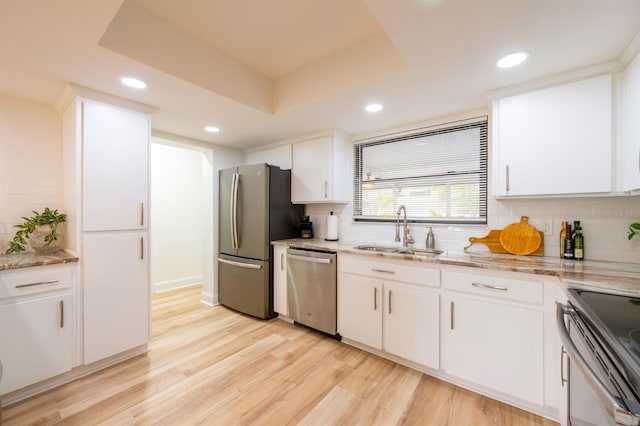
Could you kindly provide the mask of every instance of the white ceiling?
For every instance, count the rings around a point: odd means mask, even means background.
[[[640,31],[640,0],[273,0],[267,1],[245,0],[0,0],[0,93],[52,104],[66,81],[155,106],[151,124],[155,130],[219,144],[247,148],[332,128],[358,134],[487,107],[487,92],[557,74],[619,59]],[[532,56],[524,66],[509,70],[497,70],[494,65],[500,55],[518,49],[530,50]],[[141,77],[150,87],[140,92],[121,86],[117,79],[127,74]],[[383,102],[385,109],[374,115],[365,113],[362,106],[371,101]],[[222,128],[220,134],[210,135],[202,130],[208,123]]]

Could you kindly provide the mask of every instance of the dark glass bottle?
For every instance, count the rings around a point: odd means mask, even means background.
[[[567,259],[573,259],[574,257],[574,252],[573,237],[570,224],[566,224],[566,234],[564,242],[564,258]]]
[[[573,239],[574,239],[573,243],[574,251],[574,259],[580,261],[584,260],[584,238],[581,227],[579,221],[574,221],[574,234]]]

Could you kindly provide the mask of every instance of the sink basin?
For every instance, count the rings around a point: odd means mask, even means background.
[[[394,253],[398,252],[401,249],[397,247],[382,246],[378,245],[358,245],[360,246],[355,246],[354,249],[361,250],[371,251],[375,252],[379,252]]]
[[[410,247],[407,247],[398,249],[398,253],[409,254],[419,256],[436,256],[442,254],[444,250],[432,249],[426,249]]]
[[[442,250],[432,249],[425,249],[413,247],[394,247],[378,245],[360,245],[353,248],[357,250],[362,250],[376,252],[406,254],[418,256],[436,256],[444,252]]]

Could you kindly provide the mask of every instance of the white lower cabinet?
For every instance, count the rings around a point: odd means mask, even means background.
[[[543,371],[543,315],[542,311],[461,296],[443,296],[442,358],[441,367],[447,373],[491,389],[540,405],[544,404]]]
[[[515,274],[483,271],[472,268],[443,268],[442,274],[443,294],[441,347],[442,351],[441,367],[446,373],[485,388],[491,389],[508,396],[541,406],[545,405],[545,342],[544,336],[545,328],[549,331],[549,317],[545,318],[545,299],[544,282]]]
[[[279,314],[284,316],[288,316],[287,285],[287,269],[286,258],[287,246],[275,246],[274,249],[273,263],[274,303],[274,311]]]
[[[428,286],[439,286],[439,270],[421,267],[417,269],[414,262],[380,262],[342,255],[340,262],[338,302],[338,332],[345,338],[431,368],[439,368],[439,295]],[[399,277],[412,282],[397,282],[392,279]],[[425,285],[415,285],[414,282],[423,280]],[[364,277],[351,272],[360,272]]]
[[[23,269],[18,272],[0,272],[0,361],[2,365],[2,378],[0,382],[0,395],[8,393],[69,371],[74,367],[74,312],[72,275],[69,267],[44,267],[32,268],[28,271]]]
[[[146,231],[121,233],[85,235],[83,239],[84,270],[83,274],[84,344],[84,363],[88,364],[147,343],[149,339],[149,299],[148,270],[148,235]]]

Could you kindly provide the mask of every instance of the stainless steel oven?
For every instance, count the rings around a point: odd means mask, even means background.
[[[564,351],[568,356],[568,360],[563,367],[563,380],[567,377],[568,416],[567,423],[571,425],[640,425],[640,346],[633,340],[638,337],[634,330],[640,329],[640,299],[628,296],[600,293],[569,288],[567,292],[568,301],[566,305],[558,304],[557,311],[557,320]]]

